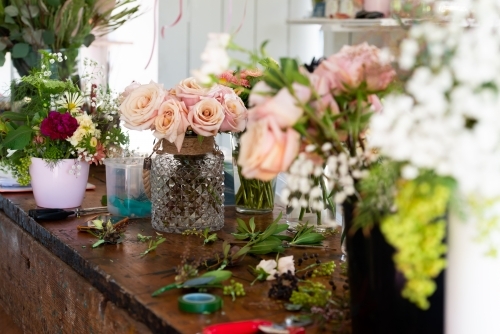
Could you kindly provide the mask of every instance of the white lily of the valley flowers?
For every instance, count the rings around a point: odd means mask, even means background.
[[[293,255],[289,256],[279,258],[277,268],[280,275],[288,272],[289,271],[293,274],[295,274],[295,269]]]
[[[261,260],[259,264],[256,267],[257,270],[261,269],[265,271],[268,275],[266,279],[267,280],[274,280],[275,278],[274,276],[277,272],[276,268],[278,263],[274,260]]]
[[[208,36],[208,41],[206,46],[201,55],[201,59],[203,63],[200,69],[191,71],[193,75],[198,82],[202,84],[209,84],[211,81],[211,74],[216,76],[221,74],[229,68],[230,58],[226,50],[231,38],[230,34],[224,33],[216,34],[211,32]]]

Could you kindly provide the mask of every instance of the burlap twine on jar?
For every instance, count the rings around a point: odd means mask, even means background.
[[[153,148],[152,154],[144,159],[143,170],[143,182],[146,195],[151,199],[151,193],[150,174],[152,162],[151,158],[153,154],[164,154],[166,153],[176,155],[201,155],[213,152],[214,148],[214,137],[204,137],[202,142],[196,137],[185,137],[181,148],[180,153],[174,144],[165,139],[158,140],[158,141]]]

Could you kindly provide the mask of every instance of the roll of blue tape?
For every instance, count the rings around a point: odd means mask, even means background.
[[[205,293],[191,293],[182,296],[178,298],[178,303],[179,309],[186,312],[195,313],[210,313],[214,312],[218,310],[222,307],[222,301],[220,297],[211,294]]]

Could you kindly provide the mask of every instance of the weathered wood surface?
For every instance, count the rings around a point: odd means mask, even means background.
[[[32,237],[0,212],[0,243],[1,247],[0,264],[0,305],[8,312],[24,333],[141,333],[151,333],[145,325],[132,319],[128,313],[111,302],[85,279],[77,273],[69,266],[53,255]],[[2,333],[7,332],[0,328]]]
[[[48,274],[50,270],[49,263],[44,259],[53,255],[63,261],[79,274],[111,304],[126,311],[131,317],[147,326],[154,333],[198,333],[206,324],[261,318],[281,322],[289,313],[284,310],[282,304],[266,297],[271,283],[265,282],[249,286],[254,277],[248,272],[248,265],[256,266],[261,257],[247,256],[238,267],[232,268],[235,279],[244,283],[248,295],[233,302],[229,297],[225,297],[223,310],[209,315],[194,315],[178,311],[177,298],[188,291],[172,290],[156,298],[151,297],[151,293],[160,287],[173,282],[175,274],[171,271],[179,264],[182,256],[197,258],[209,258],[221,250],[222,240],[208,246],[202,246],[202,238],[162,233],[167,240],[153,252],[143,257],[139,255],[147,249],[147,244],[137,241],[137,234],[148,235],[156,235],[148,219],[133,219],[127,229],[125,241],[118,245],[107,245],[94,249],[90,248],[95,239],[87,234],[77,232],[76,226],[84,224],[89,217],[71,218],[61,221],[37,223],[27,216],[27,211],[35,207],[35,203],[31,193],[0,195],[0,209],[39,243],[44,247],[48,254],[44,256],[32,255],[33,249],[22,243],[9,246],[11,255],[23,254],[33,262],[29,256],[35,256],[40,262],[40,271],[45,266]],[[105,192],[104,174],[102,169],[93,169],[90,181],[98,186],[95,191],[87,191],[83,207],[92,207],[99,206],[101,197]],[[318,253],[321,260],[334,260],[338,265],[341,254],[338,244],[338,235],[325,242],[326,248],[306,251]],[[225,227],[217,233],[220,239],[234,240],[230,233],[235,232],[235,218],[240,217],[246,220],[248,216],[236,214],[233,207],[225,207]],[[257,228],[264,228],[278,213],[276,209],[273,214],[256,216]],[[72,298],[61,289],[58,296],[49,297],[64,303],[64,298]],[[91,312],[84,307],[83,300],[73,299],[83,304],[75,312],[76,319],[84,312]],[[38,298],[41,291],[30,291],[29,295],[33,303]],[[289,249],[286,254],[301,255],[305,249]],[[5,270],[0,270],[0,280],[9,279]],[[52,279],[57,282],[64,278],[53,272]],[[31,314],[32,318],[42,316],[38,311]],[[70,313],[57,315],[61,318],[69,317]],[[26,261],[20,261],[19,266],[27,267]],[[88,306],[99,309],[99,303]],[[18,288],[22,288],[22,282],[16,282]],[[222,290],[212,291],[222,296]],[[39,280],[46,280],[43,276],[37,276]],[[22,301],[11,301],[15,303],[22,304]],[[63,332],[70,332],[65,326]],[[47,320],[51,318],[43,315]]]

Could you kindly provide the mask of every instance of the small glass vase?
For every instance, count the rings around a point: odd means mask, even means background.
[[[249,214],[262,214],[272,212],[274,205],[276,179],[269,181],[263,181],[255,179],[248,179],[242,176],[241,172],[241,168],[237,163],[239,153],[241,133],[232,133],[231,136],[232,140],[233,158],[234,181],[235,193],[235,208],[238,213]]]
[[[152,160],[150,183],[152,208],[152,227],[157,230],[170,233],[181,233],[186,230],[191,229],[203,230],[208,227],[210,231],[220,230],[224,224],[224,177],[223,173],[224,155],[214,143],[214,137],[207,137],[200,143],[196,136],[190,137],[186,136],[180,152],[178,152],[176,146],[162,139],[162,148]]]

